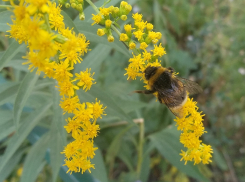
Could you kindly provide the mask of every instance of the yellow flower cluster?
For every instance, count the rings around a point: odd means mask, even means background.
[[[120,8],[112,6],[108,7],[110,8],[100,7],[97,15],[91,14],[93,15],[92,20],[94,20],[94,23],[91,25],[98,24],[105,25],[105,28],[101,29],[98,29],[97,34],[100,36],[107,35],[107,38],[109,42],[113,42],[114,40],[114,38],[111,31],[111,26],[114,25],[119,26],[116,22],[120,19],[124,21],[127,20],[127,16],[132,9],[132,6],[127,3],[128,2],[122,1],[121,0],[120,7]],[[113,21],[110,19],[113,18]]]
[[[182,131],[180,138],[180,142],[184,145],[184,147],[188,148],[186,152],[182,150],[180,155],[183,156],[181,160],[185,160],[185,164],[189,161],[194,161],[194,164],[197,164],[201,162],[204,164],[208,164],[212,160],[210,158],[212,157],[211,153],[213,153],[211,146],[203,144],[201,140],[199,139],[201,135],[205,133],[203,123],[202,124],[203,119],[201,118],[205,115],[201,115],[201,112],[198,112],[198,108],[195,103],[192,99],[188,98],[186,103],[184,104],[183,109],[183,117],[181,118],[176,118],[175,120],[178,127],[177,129]]]
[[[90,163],[90,159],[94,157],[94,152],[97,148],[93,147],[93,139],[96,137],[99,130],[99,125],[96,124],[96,120],[102,116],[104,111],[103,105],[96,98],[95,103],[80,103],[78,96],[77,97],[76,92],[80,87],[87,92],[95,82],[92,77],[94,73],[91,73],[91,68],[74,75],[72,73],[74,64],[80,63],[82,60],[81,56],[87,53],[89,42],[83,34],[76,35],[72,29],[66,28],[63,21],[63,17],[60,13],[60,6],[56,6],[56,3],[52,3],[47,0],[21,0],[19,5],[15,5],[12,0],[10,0],[11,4],[14,8],[14,17],[12,17],[13,24],[8,32],[11,34],[8,36],[15,38],[20,43],[24,42],[28,45],[29,51],[24,58],[29,60],[23,64],[30,64],[28,68],[32,71],[37,68],[37,73],[44,72],[45,76],[57,80],[59,92],[62,97],[60,105],[65,113],[73,113],[73,117],[69,117],[65,128],[67,132],[72,134],[72,136],[75,140],[66,146],[63,152],[66,156],[65,165],[70,169],[66,172],[83,172],[87,170],[90,171],[90,168],[94,168],[94,165]]]
[[[140,48],[141,50],[145,50],[148,46],[151,43],[156,44],[161,37],[163,35],[159,32],[156,32],[152,31],[153,27],[154,26],[150,23],[147,23],[147,21],[143,21],[142,18],[143,17],[141,14],[135,13],[137,14],[133,14],[134,24],[134,28],[129,24],[125,25],[124,27],[125,33],[121,33],[120,36],[120,41],[122,41],[126,43],[129,47],[129,49],[134,49],[136,48],[136,44],[134,40],[132,34],[137,39],[140,44]],[[156,57],[157,55],[159,56],[165,54],[166,54],[165,51],[161,51],[163,52],[159,55],[157,53],[159,51],[155,50],[156,51]],[[155,57],[155,53],[154,51],[154,55]],[[133,34],[132,32],[133,30]]]
[[[131,79],[135,80],[137,77],[141,77],[146,85],[145,87],[148,89],[150,88],[145,78],[143,73],[145,69],[149,66],[159,67],[161,64],[158,59],[167,53],[165,51],[161,44],[155,45],[153,50],[147,51],[146,49],[150,43],[156,44],[161,37],[161,32],[152,32],[153,25],[142,20],[142,15],[137,13],[132,15],[135,21],[134,28],[129,24],[125,25],[124,29],[126,33],[122,33],[120,36],[120,40],[125,42],[129,44],[129,49],[134,49],[138,54],[129,59],[129,64],[125,74],[125,75],[129,75],[127,79]],[[178,126],[178,130],[184,131],[183,132],[180,137],[180,141],[183,145],[189,149],[186,152],[182,151],[181,156],[183,156],[181,160],[190,161],[194,161],[195,164],[202,162],[207,165],[210,161],[212,150],[211,145],[206,145],[202,143],[200,139],[199,139],[204,132],[203,121],[201,113],[197,111],[198,107],[196,106],[196,102],[194,102],[189,97],[183,107],[183,113],[184,117],[180,118],[177,117],[175,120]],[[136,48],[136,45],[132,39],[133,34],[140,44],[139,48]],[[154,95],[158,95],[155,92]],[[132,29],[134,31],[132,34]]]

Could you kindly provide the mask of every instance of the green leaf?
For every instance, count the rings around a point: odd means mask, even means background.
[[[106,156],[106,163],[113,163],[115,158],[117,155],[119,151],[121,144],[121,140],[124,134],[130,129],[134,126],[133,124],[129,126],[124,129],[118,134],[117,135],[113,140],[111,144],[108,149]]]
[[[14,134],[9,141],[7,148],[5,151],[4,155],[1,156],[0,161],[0,171],[3,169],[6,164],[11,158],[15,152],[22,143],[26,138],[31,131],[45,114],[46,112],[50,107],[52,103],[50,102],[46,102],[41,108],[37,109],[24,119],[23,124],[22,123],[19,129],[19,132]]]
[[[18,83],[11,83],[11,85],[10,87],[8,83],[8,86],[6,83],[6,87],[7,89],[0,91],[0,105],[2,105],[8,102],[9,102],[9,100],[13,98],[17,92],[19,88],[20,84]],[[1,85],[2,88],[5,88],[3,87],[5,86]]]
[[[18,164],[25,150],[26,149],[22,149],[18,151],[17,151],[6,164],[2,170],[0,172],[0,180],[1,182],[5,180],[12,172],[16,167]]]
[[[149,177],[150,171],[150,154],[146,154],[148,155],[144,155],[143,161],[141,167],[140,176],[140,180],[143,182],[147,182]]]
[[[31,72],[27,73],[18,90],[18,92],[15,100],[14,107],[14,120],[16,128],[18,128],[20,117],[25,104],[36,82],[39,76],[39,74],[38,76],[34,70],[33,72]]]
[[[0,122],[0,126],[6,122],[11,119],[13,119],[12,112],[13,111],[7,110],[0,110],[0,114],[1,118]]]
[[[93,25],[92,27],[91,23],[85,22],[80,22],[76,24],[77,28],[79,31],[79,32],[84,34],[89,41],[97,43],[101,43],[109,46],[114,48],[118,51],[122,53],[127,57],[129,58],[130,56],[129,51],[123,43],[121,42],[116,38],[115,37],[115,41],[110,43],[107,39],[107,36],[103,36],[101,37],[97,35],[97,29],[101,28],[101,26],[97,25]]]
[[[0,12],[0,31],[3,32],[7,32],[5,31],[10,30],[10,26],[8,25],[7,24],[7,23],[12,24],[11,17],[13,14],[13,12],[7,10],[7,11]]]
[[[24,162],[23,171],[22,173],[20,182],[31,182],[35,181],[38,175],[39,174],[46,163],[44,160],[45,154],[48,148],[48,143],[50,139],[51,136],[49,134],[51,133],[46,133],[33,145],[28,153],[26,158]]]
[[[25,44],[19,44],[18,42],[14,41],[13,41],[6,51],[5,51],[0,60],[0,71],[5,67],[6,63],[10,61],[19,51],[25,47]]]
[[[8,120],[0,125],[0,140],[4,139],[6,137],[15,131],[15,128],[13,119],[9,119],[11,120]]]
[[[180,161],[181,157],[180,154],[182,148],[183,150],[183,146],[179,141],[180,132],[179,131],[178,132],[176,127],[170,127],[172,128],[167,128],[159,132],[153,134],[149,136],[150,139],[162,156],[166,158],[169,162],[181,171],[194,178],[203,181],[210,181],[204,177],[193,163],[189,162],[185,165],[184,166],[184,161]]]
[[[132,120],[119,106],[113,99],[111,95],[104,91],[102,89],[95,85],[93,85],[89,91],[85,92],[80,89],[77,93],[78,94],[80,99],[84,102],[87,101],[94,102],[96,97],[97,98],[102,102],[104,107],[106,106],[105,113],[115,116],[116,116],[121,119],[125,119],[125,120],[134,124]]]
[[[22,64],[24,61],[25,60],[17,59],[12,59],[12,60],[6,63],[5,66],[6,67],[11,67],[15,69],[20,71],[29,72],[30,71],[27,66]]]
[[[64,22],[67,28],[68,26],[71,30],[72,29],[72,27],[76,34],[80,33],[79,32],[77,28],[76,27],[76,26],[72,20],[69,16],[68,14],[67,16],[67,13],[63,11],[61,11],[61,14],[64,18]]]
[[[53,106],[54,114],[53,121],[51,127],[49,144],[50,146],[50,163],[52,170],[52,181],[55,182],[57,178],[62,162],[63,158],[63,156],[60,152],[64,149],[63,148],[66,144],[66,132],[64,128],[65,122],[62,111],[61,107],[59,105],[61,98],[58,91],[56,87],[54,87],[53,92]]]
[[[95,169],[91,169],[91,175],[95,177],[97,179],[102,182],[108,182],[107,172],[105,166],[102,154],[101,153],[100,149],[98,149],[95,151],[95,155],[94,157],[91,161],[91,163],[95,165]]]
[[[223,170],[223,171],[227,171],[228,169],[227,163],[226,162],[223,156],[217,149],[218,148],[213,147],[213,160],[215,161],[219,168]]]
[[[98,72],[102,63],[106,58],[109,54],[112,48],[108,46],[102,44],[98,44],[95,48],[92,49],[92,51],[88,52],[87,56],[85,58],[80,64],[76,64],[75,67],[75,72],[79,73],[77,72],[83,71],[87,68],[91,68],[92,72],[98,73],[97,70]],[[97,74],[94,76],[98,76]]]

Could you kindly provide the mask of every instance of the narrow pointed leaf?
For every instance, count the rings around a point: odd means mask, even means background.
[[[39,109],[37,109],[28,116],[25,119],[18,130],[19,132],[14,134],[9,141],[7,148],[5,151],[4,155],[1,156],[0,161],[0,171],[3,169],[6,164],[11,158],[15,152],[26,138],[31,131],[36,125],[39,122],[42,117],[44,117],[46,112],[50,107],[52,103],[51,102],[47,102]]]
[[[5,67],[6,63],[10,61],[21,49],[25,47],[25,44],[19,44],[18,42],[14,41],[13,41],[6,51],[4,53],[0,59],[0,71]]]
[[[22,150],[17,151],[4,167],[3,170],[0,171],[0,180],[1,182],[3,181],[11,174],[18,164],[21,158],[24,153],[24,149],[20,149]]]
[[[21,83],[14,83],[14,84],[1,92],[0,93],[0,105],[2,105],[10,101],[16,94],[19,88],[20,84]]]
[[[95,151],[95,155],[94,157],[91,161],[91,163],[95,165],[95,169],[91,169],[91,175],[95,177],[97,179],[102,182],[108,182],[107,172],[105,166],[105,165],[100,149],[98,149]]]
[[[30,182],[35,181],[40,171],[44,166],[44,160],[45,154],[48,148],[48,141],[49,141],[51,136],[49,134],[51,133],[46,133],[33,145],[28,153],[24,163],[23,170],[20,182]],[[38,169],[40,170],[37,170]]]
[[[52,124],[51,128],[49,146],[50,144],[50,163],[52,170],[52,181],[55,182],[57,178],[63,159],[64,155],[59,152],[63,151],[63,149],[66,144],[66,132],[64,128],[65,123],[63,115],[63,112],[60,106],[59,105],[61,98],[57,89],[57,88],[54,87],[53,92],[53,100],[54,104],[53,105],[54,115]]]
[[[36,82],[39,76],[39,75],[36,74],[34,70],[33,72],[31,72],[27,73],[22,83],[21,84],[16,97],[14,105],[14,120],[16,128],[18,128],[20,117],[25,104]]]

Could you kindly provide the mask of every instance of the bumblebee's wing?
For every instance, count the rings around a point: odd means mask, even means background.
[[[182,105],[179,103],[181,102],[179,98],[176,98],[176,96],[174,96],[174,94],[162,92],[160,92],[160,98],[162,99],[162,103],[164,103],[174,115],[180,118],[181,116],[182,118]],[[163,93],[167,94],[164,97]]]
[[[196,82],[183,78],[179,77],[178,78],[184,85],[184,86],[190,95],[201,93],[203,90]]]

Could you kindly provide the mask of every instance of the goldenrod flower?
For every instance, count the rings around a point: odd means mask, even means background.
[[[138,40],[139,42],[141,40],[144,33],[140,30],[139,30],[135,32],[133,32],[133,33]]]
[[[130,42],[129,45],[129,49],[134,49],[136,46],[137,45],[133,42]]]
[[[72,84],[69,80],[65,80],[61,82],[58,82],[59,88],[58,86],[60,94],[60,95],[65,96],[71,97],[74,96],[75,92],[75,90],[77,90],[80,88],[78,87],[77,86]]]
[[[142,42],[140,45],[140,49],[144,50],[149,46],[144,42]]]
[[[67,124],[67,125],[63,127],[66,129],[67,133],[68,133],[72,132],[72,136],[75,137],[79,134],[79,128],[83,127],[82,126],[81,121],[74,117],[71,119],[69,116],[67,120],[66,118]]]
[[[121,33],[120,36],[120,41],[127,41],[129,39],[127,35],[128,34]]]
[[[109,42],[114,42],[114,37],[111,35],[109,35],[107,39],[108,41]]]
[[[76,75],[76,79],[75,77],[74,81],[78,80],[80,81],[76,84],[79,86],[84,88],[82,89],[86,91],[89,90],[91,88],[92,84],[94,84],[97,82],[92,82],[95,80],[91,77],[95,74],[94,73],[92,74],[90,73],[91,69],[92,68],[88,69],[87,67],[86,71],[83,72],[82,70],[78,75],[78,73],[74,74]]]
[[[108,19],[108,20],[105,21],[105,24],[106,28],[110,28],[112,23],[112,21]]]
[[[105,31],[102,29],[98,29],[97,31],[97,35],[100,36],[101,36],[105,35]]]
[[[100,13],[96,15],[92,14],[93,18],[92,16],[92,20],[94,20],[94,23],[91,24],[94,25],[95,23],[98,24],[102,21],[102,14]]]
[[[102,115],[107,115],[103,113],[105,112],[104,111],[106,107],[103,108],[103,105],[99,103],[101,102],[99,101],[97,101],[97,97],[95,103],[88,103],[88,102],[86,103],[87,107],[93,111],[93,119],[96,120],[99,118],[102,118]]]
[[[131,25],[132,24],[127,24],[125,25],[124,26],[124,30],[127,32],[131,32],[132,28],[133,29]]]
[[[161,43],[158,45],[160,46],[154,45],[154,50],[152,50],[154,56],[161,57],[165,54],[166,54],[165,48],[162,47]]]
[[[108,16],[111,12],[110,13],[110,8],[106,8],[102,7],[104,8],[99,8],[100,12],[103,16]]]
[[[79,99],[78,96],[74,96],[76,97],[69,97],[67,98],[63,97],[63,103],[61,100],[60,105],[64,112],[63,114],[67,113],[65,112],[72,113],[75,111],[79,104],[77,103],[79,103]]]
[[[71,67],[68,61],[62,61],[59,63],[54,65],[55,73],[54,79],[55,78],[57,80],[63,82],[61,81],[70,79],[70,77],[73,77],[73,74],[70,73],[70,69],[71,70],[75,68]]]
[[[141,14],[135,13],[137,14],[133,14],[133,16],[132,16],[135,21],[141,21],[143,16],[141,15],[143,14]]]
[[[61,14],[61,5],[57,6],[56,7],[56,3],[54,3],[48,2],[49,8],[50,6],[49,16],[49,20],[51,28],[53,28],[56,30],[54,31],[65,28],[65,25],[63,21],[64,18],[63,17]]]
[[[43,13],[45,13],[49,12],[49,8],[47,4],[49,0],[26,0],[27,4],[28,2],[29,4],[27,8],[27,12],[28,11],[30,15],[32,15],[39,11]]]

